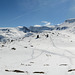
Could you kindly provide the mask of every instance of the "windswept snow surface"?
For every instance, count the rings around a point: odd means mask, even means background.
[[[17,30],[17,28],[9,28],[9,30],[2,31],[1,29],[3,29],[2,27],[0,30],[0,36],[1,36],[0,40],[4,39],[5,38],[6,40],[9,39],[11,40],[9,41],[5,41],[7,42],[0,41],[0,75],[75,75],[75,39],[74,26],[67,26],[71,28],[64,30],[56,30],[56,29],[52,31],[48,30],[45,30],[41,32],[36,33],[32,32],[25,33],[21,31]],[[39,38],[37,38],[37,35],[39,35]],[[13,38],[13,41],[10,41],[12,40]],[[61,24],[60,27],[62,26]],[[7,35],[8,34],[10,35]]]

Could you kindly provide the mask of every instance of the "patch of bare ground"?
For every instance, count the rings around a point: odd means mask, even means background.
[[[72,69],[68,70],[68,72],[70,72],[75,71],[75,69]]]
[[[45,72],[39,71],[41,72],[36,71],[32,73],[42,74],[45,74]]]
[[[22,73],[28,73],[28,71],[24,71],[18,70],[6,70],[4,71],[11,72]]]
[[[61,64],[58,66],[67,66],[67,64]]]

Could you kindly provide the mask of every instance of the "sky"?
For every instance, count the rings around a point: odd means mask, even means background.
[[[75,18],[75,0],[0,0],[0,27],[12,27],[23,26],[30,27],[28,26],[39,25],[54,25],[59,24],[63,22],[67,19],[71,18]]]

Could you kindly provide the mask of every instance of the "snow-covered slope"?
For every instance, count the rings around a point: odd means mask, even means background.
[[[10,27],[12,28],[8,27],[10,28],[0,28],[0,41],[6,43],[6,42],[10,42],[12,40],[16,40],[17,38],[17,40],[21,38],[22,38],[29,33],[30,33],[30,30],[24,26],[19,26],[15,28]]]
[[[34,32],[29,32],[31,30],[27,29],[28,31],[28,32],[26,31],[28,33],[23,32],[26,30],[22,30],[22,27],[14,28],[0,28],[0,40],[5,39],[14,39],[14,41],[12,40],[8,42],[6,41],[4,44],[1,40],[0,43],[0,75],[75,75],[75,37],[74,30],[75,32],[74,27],[74,22],[69,23],[66,25],[67,22],[62,23],[61,25],[57,26],[52,26],[55,29],[51,30],[44,27],[41,33],[41,29],[39,27],[40,32],[36,33],[35,34],[35,30]],[[68,27],[69,28],[57,29],[57,27],[61,27],[60,28],[64,27]],[[50,29],[51,27],[51,26],[49,27]],[[10,35],[7,35],[8,34]]]
[[[16,28],[20,31],[23,31],[24,33],[29,32],[31,31],[26,27],[24,26],[18,26],[18,28]]]

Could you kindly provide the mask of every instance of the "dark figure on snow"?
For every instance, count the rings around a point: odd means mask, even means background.
[[[48,33],[46,36],[47,37],[49,37]]]
[[[39,36],[38,34],[36,38],[39,38]]]

